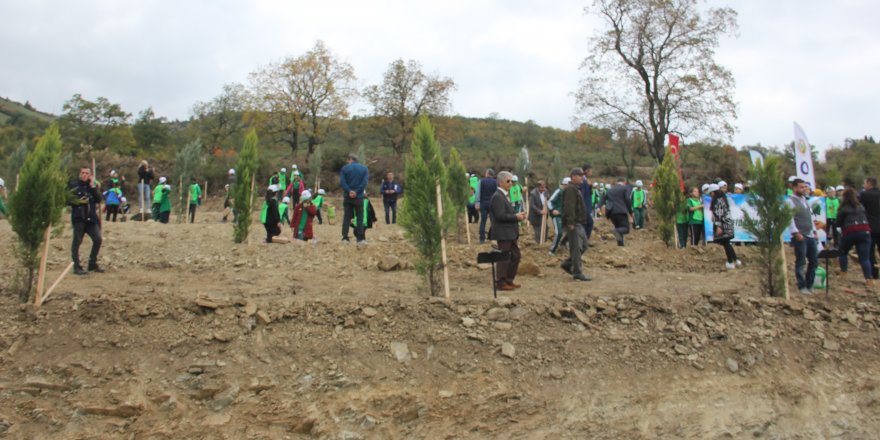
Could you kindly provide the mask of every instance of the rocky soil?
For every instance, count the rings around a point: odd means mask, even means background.
[[[880,425],[880,299],[854,279],[832,278],[831,292],[785,300],[760,297],[753,249],[739,247],[745,268],[724,272],[722,251],[713,246],[676,251],[667,249],[647,230],[632,235],[625,249],[599,238],[584,258],[592,283],[576,283],[558,269],[559,260],[529,238],[523,238],[522,289],[492,298],[491,270],[476,265],[476,254],[489,246],[450,243],[451,303],[427,296],[423,279],[413,269],[415,254],[396,225],[369,230],[367,248],[339,243],[339,226],[317,225],[318,244],[261,245],[262,228],[253,230],[251,244],[233,245],[230,225],[218,223],[219,213],[208,210],[195,225],[126,222],[105,225],[104,274],[69,275],[41,308],[20,304],[14,292],[14,236],[5,220],[0,225],[0,315],[0,438],[236,439],[537,438],[873,438]],[[51,241],[48,278],[51,282],[69,263],[70,228]],[[609,234],[606,223],[600,220],[598,236]]]

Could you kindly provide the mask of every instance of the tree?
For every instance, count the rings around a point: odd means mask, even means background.
[[[259,162],[258,139],[255,130],[251,129],[246,136],[235,167],[238,180],[232,189],[233,207],[235,209],[237,222],[234,226],[233,233],[233,239],[235,243],[242,243],[247,239],[252,219],[252,209],[253,211],[251,181],[255,178]]]
[[[327,134],[344,118],[348,117],[349,103],[357,94],[354,84],[356,80],[353,67],[349,63],[339,60],[319,39],[312,50],[299,57],[290,57],[252,73],[250,77],[257,108],[266,113],[264,124],[269,132],[291,147],[292,154],[296,154],[300,143],[300,131],[305,136],[308,148],[307,154],[312,154],[316,146],[325,142]]]
[[[450,94],[457,87],[452,79],[435,75],[427,75],[422,72],[420,63],[412,60],[405,62],[400,58],[390,64],[385,73],[382,84],[369,86],[363,93],[373,107],[373,114],[381,120],[381,131],[396,154],[402,154],[404,146],[411,137],[413,127],[422,115],[437,116],[444,114],[451,107]]]
[[[528,174],[531,167],[531,162],[528,149],[524,144],[516,160],[514,169],[516,174],[524,179]]]
[[[736,117],[736,105],[733,99],[734,80],[730,71],[715,62],[714,55],[721,36],[736,32],[736,12],[729,8],[712,8],[701,14],[697,7],[698,0],[594,0],[592,11],[603,21],[604,26],[592,40],[591,55],[580,65],[585,74],[576,93],[579,110],[600,125],[620,127],[640,134],[651,155],[659,165],[663,159],[666,135],[671,131],[679,131],[687,135],[706,133],[730,137],[734,131],[733,121]]]
[[[465,211],[470,195],[470,186],[467,171],[456,148],[453,147],[450,152],[448,160],[447,175],[448,180],[447,189],[450,205],[444,205],[444,210],[448,210],[455,213],[456,228],[458,241],[461,242],[461,226],[467,227],[466,210]]]
[[[100,97],[94,102],[85,99],[79,94],[75,94],[71,99],[64,103],[61,115],[58,122],[60,131],[66,143],[71,146],[74,151],[80,151],[84,146],[96,150],[109,150],[122,154],[131,154],[134,141],[128,122],[131,115],[123,110],[119,104],[112,103],[106,98]]]
[[[319,181],[321,176],[323,157],[322,146],[318,145],[315,149],[309,162],[310,170],[311,174],[316,180],[316,184],[315,191],[317,191],[321,188],[319,187],[320,183]]]
[[[229,140],[242,131],[244,124],[244,116],[249,104],[249,95],[243,84],[236,83],[224,84],[221,94],[206,102],[197,102],[193,105],[191,113],[200,137],[206,140],[206,147],[210,150],[222,148]]]
[[[675,222],[676,215],[682,208],[685,202],[685,196],[681,189],[677,168],[676,157],[672,154],[665,154],[663,161],[655,171],[654,179],[656,183],[654,194],[654,206],[659,218],[658,227],[661,239],[668,246],[673,245]]]
[[[58,127],[53,123],[40,139],[32,152],[28,153],[20,172],[19,188],[11,195],[9,206],[11,227],[19,239],[16,249],[24,273],[25,285],[20,292],[20,298],[23,302],[28,300],[32,289],[35,272],[39,261],[40,250],[47,228],[51,225],[59,223],[62,211],[68,200],[69,194],[66,190],[66,182],[61,170],[61,155],[62,143]]]
[[[165,117],[156,117],[153,108],[149,107],[140,113],[132,126],[131,130],[137,146],[141,151],[149,151],[154,149],[163,148],[170,144],[170,134]]]
[[[751,166],[749,170],[750,178],[753,182],[751,188],[752,196],[749,201],[750,205],[754,207],[757,218],[752,218],[748,212],[744,212],[743,228],[755,237],[760,253],[761,259],[760,263],[763,273],[761,284],[765,293],[770,296],[783,296],[786,281],[783,270],[782,253],[782,235],[790,223],[792,216],[792,210],[784,203],[785,182],[778,157],[766,157],[763,163]]]
[[[562,163],[560,153],[557,147],[554,151],[552,163],[551,165],[548,186],[551,189],[556,187],[561,184],[561,181],[565,174],[565,169]]]
[[[179,189],[182,200],[177,204],[176,213],[178,223],[183,222],[188,208],[187,203],[188,188],[190,184],[191,178],[195,176],[195,171],[204,163],[204,157],[202,153],[202,145],[200,140],[195,140],[188,143],[176,154],[174,162],[174,175],[178,177],[178,184],[182,186]]]
[[[418,273],[426,276],[431,295],[440,295],[441,285],[439,280],[441,259],[441,238],[454,223],[456,213],[451,209],[444,209],[444,219],[438,219],[436,185],[440,184],[444,207],[455,206],[449,202],[447,172],[440,155],[439,146],[434,136],[434,130],[426,116],[423,116],[415,127],[411,152],[406,162],[404,174],[407,187],[406,197],[403,199],[399,219],[399,223],[405,232],[405,236],[413,243],[420,255],[416,263]]]

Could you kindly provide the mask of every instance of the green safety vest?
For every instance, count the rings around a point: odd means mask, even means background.
[[[283,173],[279,172],[278,174],[279,186],[281,192],[285,191],[287,187],[287,176]]]
[[[171,199],[169,195],[171,190],[163,187],[159,192],[161,193],[160,197],[160,213],[166,212],[170,212],[172,208],[171,203]]]
[[[509,192],[510,196],[511,203],[517,203],[522,201],[522,187],[517,183],[512,186]]]
[[[324,202],[324,196],[320,195],[318,195],[313,198],[313,204],[315,205],[317,209],[321,209],[322,206]]]
[[[836,197],[827,197],[826,199],[827,219],[836,219],[838,215],[838,211],[840,206],[840,199]]]
[[[644,190],[640,189],[634,189],[632,193],[633,208],[642,208],[645,204],[646,196]]]
[[[690,224],[703,224],[703,208],[702,210],[703,203],[701,199],[687,198],[688,208],[698,207],[698,206],[702,208],[691,212],[690,213]]]
[[[284,203],[279,203],[279,218],[283,220],[284,219],[288,209],[288,204]]]
[[[190,200],[189,201],[190,205],[198,204],[198,200],[202,193],[200,186],[196,183],[192,183],[189,189]]]

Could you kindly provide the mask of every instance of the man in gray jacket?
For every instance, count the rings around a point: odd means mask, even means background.
[[[606,216],[612,223],[614,227],[613,233],[617,241],[618,246],[624,246],[624,237],[629,231],[630,218],[632,214],[632,197],[631,192],[624,178],[620,177],[615,185],[607,191],[600,201],[600,206],[604,207]]]
[[[573,275],[574,279],[578,281],[590,281],[591,279],[583,274],[581,257],[587,246],[587,238],[585,232],[584,225],[588,216],[584,200],[579,189],[584,180],[584,171],[580,168],[573,168],[570,173],[571,184],[566,187],[563,193],[563,203],[562,226],[568,235],[569,243],[569,258],[561,264],[562,269]]]
[[[525,212],[516,213],[509,197],[509,191],[513,184],[513,174],[503,171],[498,174],[497,181],[498,188],[490,200],[489,214],[491,219],[491,228],[489,232],[489,238],[497,241],[498,249],[511,252],[511,261],[497,264],[496,285],[498,290],[509,291],[521,287],[514,283],[521,257],[517,242],[519,234],[519,222],[526,218]]]

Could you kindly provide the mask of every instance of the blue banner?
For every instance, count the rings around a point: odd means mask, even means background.
[[[731,242],[756,242],[755,238],[743,228],[744,213],[748,212],[749,216],[754,219],[758,218],[756,210],[749,202],[752,196],[743,194],[728,194],[727,197],[731,213],[731,217],[734,223],[734,237]],[[825,197],[813,197],[808,199],[813,215],[813,221],[816,226],[819,242],[826,242],[827,238],[825,230],[827,215]],[[713,216],[710,208],[711,196],[703,195],[704,213],[704,231],[707,243],[714,240]],[[790,243],[791,235],[788,227],[783,234],[783,242]],[[786,201],[790,197],[786,196]]]

